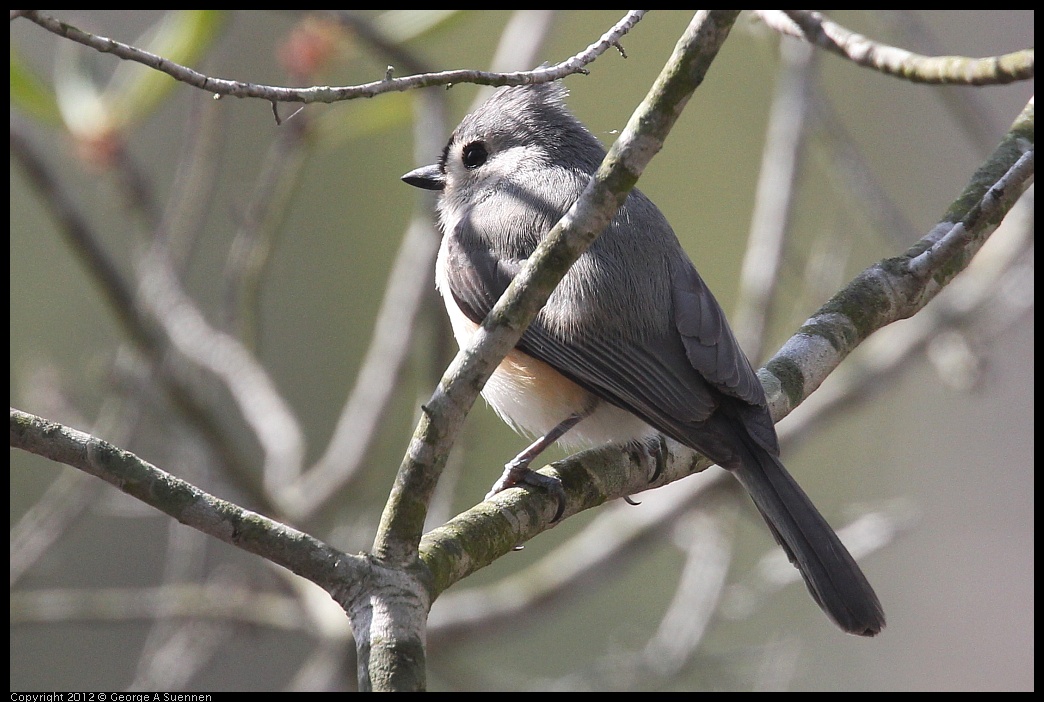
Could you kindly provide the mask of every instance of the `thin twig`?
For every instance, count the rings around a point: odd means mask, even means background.
[[[120,58],[137,62],[167,74],[179,81],[212,93],[217,97],[223,96],[260,98],[274,102],[329,103],[418,88],[467,82],[493,86],[520,85],[549,82],[577,73],[586,73],[585,67],[615,45],[645,14],[645,10],[632,10],[609,31],[583,51],[562,62],[530,71],[499,73],[470,70],[451,70],[389,79],[385,76],[376,81],[356,86],[295,88],[263,85],[211,77],[146,51],[118,41],[86,32],[37,10],[24,12],[24,17],[53,33],[104,53],[110,53]]]
[[[976,85],[995,85],[1032,79],[1034,75],[1034,51],[1030,49],[978,59],[960,56],[924,56],[873,40],[849,30],[814,11],[802,10],[763,10],[757,12],[766,24],[779,32],[802,38],[860,65],[916,83]]]

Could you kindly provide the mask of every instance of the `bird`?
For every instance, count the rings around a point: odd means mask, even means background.
[[[574,446],[646,444],[664,435],[705,455],[734,476],[750,496],[775,539],[799,571],[813,599],[844,632],[873,637],[886,625],[880,601],[853,557],[780,460],[780,448],[763,387],[729,325],[724,312],[655,203],[633,188],[609,225],[571,267],[539,313],[484,386],[482,396],[511,427],[539,438],[511,461],[487,497],[515,485],[528,485],[551,490],[561,499],[556,521],[565,503],[559,479],[530,470],[529,463],[551,443]],[[539,243],[579,197],[606,154],[603,145],[565,106],[565,87],[558,81],[501,88],[457,125],[437,162],[401,176],[408,185],[439,192],[437,209],[442,238],[436,262],[436,286],[445,304],[456,340],[462,349]]]

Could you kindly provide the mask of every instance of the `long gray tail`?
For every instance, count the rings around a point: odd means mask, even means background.
[[[801,574],[813,598],[830,618],[848,633],[864,636],[874,636],[885,626],[885,618],[881,605],[873,589],[848,551],[805,493],[778,459],[751,439],[742,441],[742,464],[728,466],[748,492],[780,545]]]

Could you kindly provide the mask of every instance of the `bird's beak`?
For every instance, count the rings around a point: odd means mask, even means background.
[[[404,182],[415,187],[429,190],[440,191],[444,189],[445,185],[445,176],[441,171],[438,164],[427,165],[411,171],[401,177]]]

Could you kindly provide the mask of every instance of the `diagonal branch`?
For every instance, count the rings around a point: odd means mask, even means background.
[[[345,554],[305,533],[216,497],[148,463],[132,453],[85,433],[19,410],[10,408],[10,446],[74,467],[109,483],[124,492],[205,534],[276,563],[334,593],[344,592],[350,583],[362,580],[369,570],[366,559]]]
[[[929,302],[959,273],[964,270],[1010,209],[1032,183],[1034,104],[1031,99],[994,152],[972,176],[969,183],[937,225],[917,243],[900,256],[882,261],[868,268],[820,308],[766,365],[759,374],[766,387],[770,407],[777,421],[791,411],[816,389],[847,355],[875,331],[895,321],[913,316]],[[963,231],[959,246],[953,246],[944,235],[958,227]],[[995,189],[997,183],[1005,184],[1001,193]],[[925,252],[931,263],[922,263]]]

